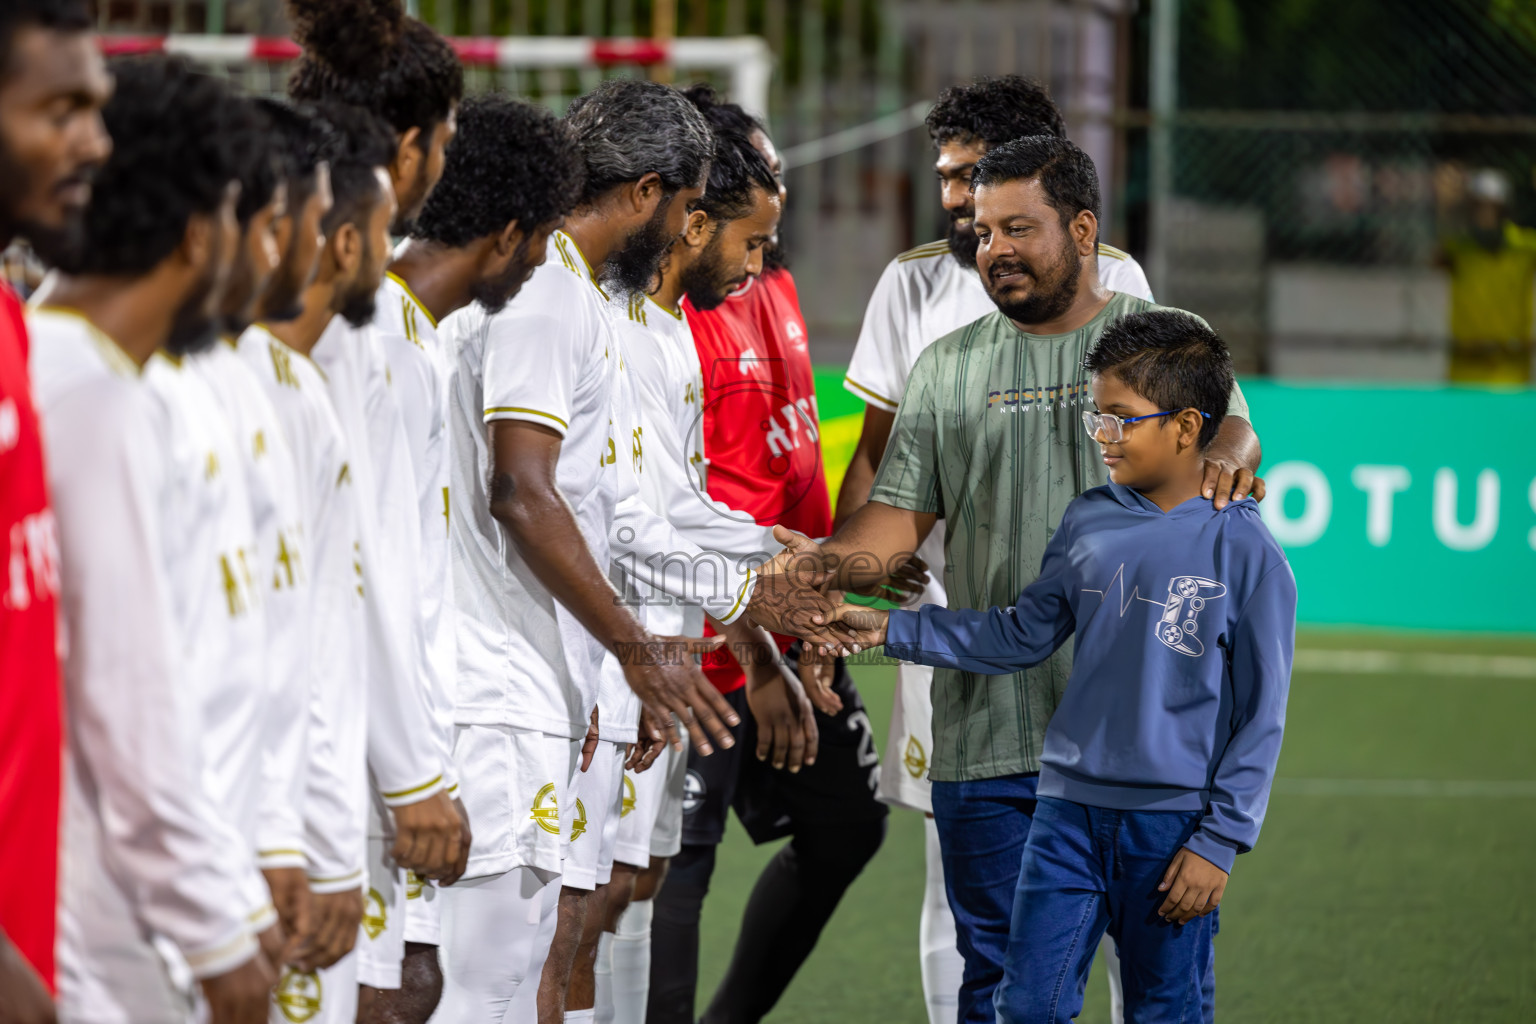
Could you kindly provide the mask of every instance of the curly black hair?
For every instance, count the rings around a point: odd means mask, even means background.
[[[713,219],[723,221],[735,220],[750,214],[755,205],[755,190],[760,188],[772,195],[777,193],[778,183],[763,154],[752,144],[751,133],[762,129],[762,125],[738,106],[721,101],[710,84],[700,83],[686,88],[683,93],[700,111],[709,123],[715,135],[715,155],[710,167],[707,190],[696,206]]]
[[[1196,409],[1208,415],[1198,438],[1202,449],[1214,439],[1227,410],[1234,385],[1234,371],[1228,348],[1216,332],[1202,319],[1181,310],[1155,309],[1123,316],[1109,325],[1082,364],[1093,374],[1113,373],[1129,388],[1162,410]]]
[[[93,26],[88,5],[84,0],[6,0],[0,7],[0,79],[9,71],[12,40],[17,30],[23,27],[35,27],[68,32],[86,32]]]
[[[499,94],[486,94],[466,100],[459,114],[457,133],[447,149],[444,173],[410,232],[412,237],[456,248],[502,231],[515,219],[526,234],[570,212],[581,194],[586,168],[570,125],[543,108]]]
[[[295,185],[305,192],[312,186],[319,164],[326,159],[325,153],[335,146],[333,126],[316,115],[314,108],[306,104],[296,104],[272,97],[259,97],[254,101],[266,120],[275,148],[279,151],[282,169],[292,189]]]
[[[191,216],[216,212],[230,184],[247,172],[250,144],[258,129],[253,105],[237,96],[227,84],[183,58],[154,55],[112,61],[117,90],[102,112],[105,125],[114,142],[113,151],[96,179],[78,243],[58,260],[60,269],[73,274],[141,275],[150,271],[181,245]]]
[[[700,183],[714,154],[713,133],[700,111],[675,88],[642,80],[610,79],[569,105],[565,118],[575,132],[586,167],[586,180],[578,205],[588,204],[618,185],[633,182],[651,172],[657,173],[669,194]]]
[[[329,162],[333,204],[322,222],[322,230],[329,234],[345,223],[356,224],[379,198],[378,169],[388,167],[395,150],[394,132],[382,119],[365,108],[337,102],[318,104],[317,116],[324,120],[330,129],[329,144],[320,155]]]
[[[1091,158],[1075,144],[1063,138],[1037,135],[1015,139],[991,149],[978,161],[973,172],[971,186],[973,194],[981,188],[1005,182],[1038,177],[1050,205],[1057,211],[1064,227],[1084,209],[1099,218],[1101,202],[1098,174]]]
[[[419,143],[424,149],[437,125],[447,119],[464,94],[463,68],[450,43],[418,19],[406,16],[401,0],[287,0],[295,38],[304,49],[287,86],[291,98],[315,102],[333,100],[367,108],[386,120],[401,136],[412,128],[420,128]]]
[[[233,140],[241,167],[239,178],[241,190],[236,207],[236,217],[242,225],[247,224],[256,212],[270,204],[279,184],[288,177],[287,153],[262,106],[248,97],[234,96],[234,102],[248,108],[246,119],[253,128],[248,135]]]
[[[1043,86],[1031,79],[1016,75],[979,78],[971,84],[951,86],[943,91],[924,121],[935,146],[955,141],[965,145],[980,143],[989,149],[1023,136],[1044,135],[1065,138],[1065,125],[1060,111]]]

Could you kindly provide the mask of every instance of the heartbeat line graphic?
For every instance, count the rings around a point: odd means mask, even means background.
[[[1125,594],[1124,581],[1124,563],[1122,562],[1114,575],[1104,589],[1082,588],[1083,593],[1097,593],[1101,595],[1101,599],[1107,602],[1109,593],[1118,585],[1120,596],[1120,617],[1123,617],[1133,602],[1138,600],[1165,609],[1167,605],[1167,598],[1159,600],[1149,599],[1139,595],[1139,587],[1133,587],[1129,594]]]

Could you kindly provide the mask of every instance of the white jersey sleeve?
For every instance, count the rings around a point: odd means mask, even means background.
[[[308,657],[308,560],[305,549],[294,458],[276,412],[251,368],[240,358],[233,343],[223,342],[192,362],[218,397],[234,431],[251,504],[256,546],[252,556],[256,588],[264,592],[268,688],[262,756],[262,788],[256,834],[259,863],[264,868],[305,866],[303,807],[307,782],[308,704],[312,684]]]
[[[402,417],[404,437],[417,490],[416,525],[420,533],[416,577],[417,624],[423,635],[417,648],[428,707],[435,722],[440,756],[450,775],[449,788],[454,788],[452,748],[454,739],[453,710],[454,650],[452,580],[448,562],[449,453],[447,419],[448,367],[437,323],[402,279],[390,273],[381,287],[374,326],[389,366],[391,387]]]
[[[1098,246],[1098,266],[1101,283],[1109,290],[1121,292],[1150,301],[1155,301],[1144,271],[1134,258],[1127,253],[1101,242]]]
[[[158,521],[166,475],[150,403],[134,367],[111,342],[63,314],[34,313],[34,376],[49,458],[50,486],[61,546],[64,623],[70,646],[65,669],[71,773],[80,783],[68,821],[83,824],[94,837],[65,844],[74,857],[97,849],[103,862],[80,868],[101,873],[69,885],[117,885],[138,914],[142,929],[170,938],[198,978],[220,974],[249,959],[258,950],[245,918],[245,881],[251,860],[243,839],[214,808],[202,781],[201,724],[197,698],[184,676],[159,541]],[[79,373],[92,345],[100,351],[95,372]]]
[[[859,336],[844,380],[845,388],[869,405],[887,412],[895,413],[901,399],[910,365],[904,340],[907,329],[906,311],[911,302],[907,292],[907,276],[903,271],[903,257],[898,257],[885,268],[867,305]]]
[[[311,353],[327,375],[330,392],[347,437],[355,487],[360,540],[359,556],[367,597],[364,604],[368,698],[368,761],[381,799],[388,807],[420,802],[446,787],[446,770],[420,678],[419,645],[424,643],[415,615],[414,555],[419,545],[414,482],[404,444],[404,425],[390,389],[388,365],[371,325],[355,329],[337,317]]]
[[[360,549],[346,440],[320,368],[257,325],[240,338],[239,351],[272,403],[293,457],[308,584],[302,615],[304,630],[293,641],[301,643],[311,689],[303,706],[308,720],[303,816],[305,865],[312,891],[327,893],[357,888],[363,880],[367,813],[366,741],[367,691],[362,660],[363,632]]]

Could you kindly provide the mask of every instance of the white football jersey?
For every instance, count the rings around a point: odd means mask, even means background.
[[[187,361],[158,351],[146,364],[144,378],[150,393],[159,400],[161,434],[167,453],[169,491],[176,497],[162,518],[162,550],[171,587],[171,600],[192,685],[201,698],[204,783],[218,808],[245,839],[254,862],[263,777],[263,749],[269,709],[263,593],[255,586],[256,540],[241,454],[216,394]],[[275,920],[263,879],[255,873],[247,910],[258,931]]]
[[[311,687],[305,641],[309,605],[306,550],[298,500],[296,466],[283,429],[253,370],[239,357],[234,340],[224,338],[209,351],[187,361],[212,390],[232,430],[250,504],[255,543],[250,559],[255,591],[263,595],[266,633],[262,639],[267,661],[267,731],[263,743],[263,779],[257,847],[262,868],[303,867],[303,810],[308,744],[308,703]]]
[[[345,435],[330,400],[324,376],[312,361],[290,348],[258,324],[241,335],[237,351],[270,402],[293,461],[297,504],[308,586],[300,618],[287,633],[273,632],[272,646],[294,645],[301,653],[309,685],[305,789],[303,797],[304,864],[315,892],[338,892],[357,887],[363,880],[368,799],[367,764],[368,687],[364,671],[365,601],[357,519],[357,503]]]
[[[50,489],[61,554],[61,610],[70,649],[64,663],[67,749],[60,880],[59,984],[66,1005],[104,1007],[134,989],[134,979],[119,975],[137,964],[159,963],[151,945],[168,939],[199,978],[223,973],[250,958],[258,949],[246,919],[251,858],[246,842],[215,807],[203,780],[202,709],[180,647],[163,552],[162,518],[171,502],[165,440],[138,368],[115,344],[76,313],[44,307],[30,313],[32,377],[47,450]],[[135,1007],[121,1005],[122,1019],[135,1019]]]
[[[996,310],[974,267],[965,266],[950,251],[947,241],[941,240],[911,249],[895,258],[884,271],[867,306],[861,330],[844,381],[844,387],[870,406],[892,413],[896,411],[917,358],[934,341]],[[1102,243],[1097,249],[1100,278],[1106,288],[1151,300],[1152,296],[1143,270],[1130,255]],[[942,582],[944,528],[939,522],[916,552],[929,565],[930,581],[919,603],[946,604]]]
[[[331,399],[346,438],[356,509],[365,592],[365,659],[369,684],[368,759],[381,800],[389,806],[419,802],[450,785],[439,736],[426,702],[426,689],[421,680],[425,638],[419,624],[415,568],[421,542],[417,495],[400,409],[391,393],[389,364],[371,324],[357,329],[336,316],[310,354],[324,374]]]
[[[609,562],[608,530],[614,518],[618,449],[611,413],[617,357],[607,299],[574,241],[560,231],[549,238],[546,259],[502,312],[491,315],[477,303],[451,314],[440,329],[455,367],[450,389],[451,493],[461,496],[450,508],[450,542],[453,566],[458,658],[455,718],[459,724],[508,725],[575,739],[584,736],[597,698],[597,683],[605,648],[544,588],[490,513],[488,423],[514,419],[546,426],[563,438],[555,478],[598,565]]]
[[[437,323],[401,278],[389,273],[380,289],[374,326],[389,364],[391,386],[402,415],[406,441],[418,497],[416,524],[420,534],[416,594],[420,626],[424,632],[420,650],[426,659],[422,668],[428,704],[437,724],[445,765],[452,762],[455,640],[453,623],[452,578],[448,564],[449,452],[447,425],[447,392],[450,369]]]
[[[773,541],[772,528],[758,525],[752,516],[712,499],[706,491],[703,446],[702,371],[685,312],[667,310],[645,295],[617,298],[614,309],[623,348],[626,370],[624,377],[643,444],[644,459],[636,465],[639,495],[647,507],[665,518],[691,545],[725,557],[691,565],[677,559],[668,567],[666,592],[639,582],[638,595],[648,628],[658,635],[702,636],[702,610],[698,603],[667,596],[682,593],[677,584],[685,582],[697,593],[710,593],[718,566],[727,566],[734,575],[763,561],[782,546]],[[742,580],[733,575],[728,580],[733,593]],[[620,566],[638,565],[636,559],[627,557]],[[685,571],[689,579],[676,578]]]

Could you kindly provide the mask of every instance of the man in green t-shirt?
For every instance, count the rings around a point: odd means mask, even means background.
[[[816,586],[855,589],[870,586],[905,562],[941,516],[946,522],[944,582],[951,608],[1005,607],[1036,577],[1042,554],[1068,503],[1109,478],[1098,447],[1082,428],[1081,411],[1092,404],[1083,359],[1109,323],[1128,313],[1156,308],[1153,303],[1102,288],[1097,269],[1099,192],[1096,170],[1084,151],[1060,137],[1029,137],[991,149],[973,171],[978,271],[998,310],[935,342],[919,357],[909,380],[868,502],[819,547],[786,533],[798,560],[793,570],[780,558],[759,581],[747,613],[767,627],[816,639],[826,635],[813,617],[827,606]],[[992,1021],[992,993],[1000,978],[1018,870],[1034,807],[1042,736],[1070,675],[1070,649],[1036,668],[1003,677],[937,669],[933,684],[932,802],[965,972],[960,1001],[960,1021]],[[1220,506],[1263,487],[1254,477],[1261,453],[1241,393],[1237,392],[1208,453],[1204,492]],[[1158,430],[1164,419],[1135,428]]]

